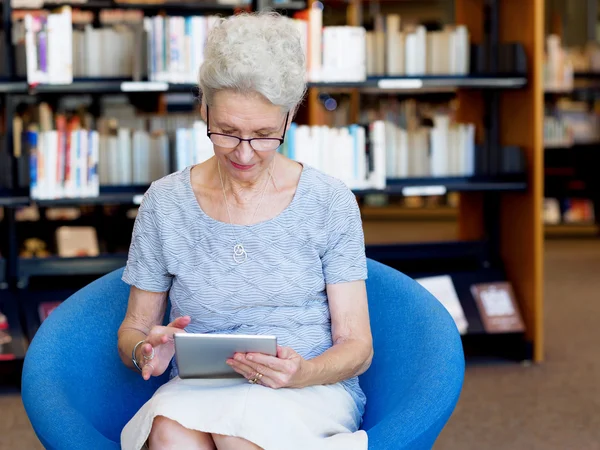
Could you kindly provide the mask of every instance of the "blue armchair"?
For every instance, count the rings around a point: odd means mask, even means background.
[[[167,375],[144,382],[139,375],[123,366],[117,352],[117,330],[126,311],[129,288],[121,279],[122,269],[102,277],[70,297],[45,320],[32,342],[24,363],[22,382],[22,397],[28,416],[39,439],[47,449],[118,449],[122,427],[167,379]],[[399,272],[369,259],[367,285],[375,353],[371,368],[361,376],[361,384],[368,399],[363,425],[369,436],[369,449],[430,449],[453,411],[461,391],[464,373],[464,359],[460,337],[450,316],[442,305],[417,283]]]

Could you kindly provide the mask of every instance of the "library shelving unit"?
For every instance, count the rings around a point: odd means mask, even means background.
[[[600,237],[600,181],[597,175],[597,169],[600,165],[600,140],[593,139],[589,142],[567,142],[562,145],[546,145],[544,150],[545,158],[545,196],[562,202],[568,199],[582,199],[590,202],[594,211],[595,221],[587,223],[562,223],[554,225],[546,225],[545,229],[547,237]],[[575,72],[574,77],[574,84],[572,88],[558,91],[546,91],[546,102],[553,102],[558,98],[567,98],[587,103],[590,111],[600,99],[600,73],[590,72]]]
[[[459,104],[458,119],[475,124],[479,154],[499,155],[509,146],[521,147],[526,161],[526,172],[521,180],[513,180],[487,176],[476,180],[420,179],[388,180],[387,194],[427,195],[427,190],[438,194],[450,191],[461,192],[458,212],[459,234],[454,242],[401,245],[367,246],[368,256],[390,264],[412,275],[451,273],[460,301],[470,324],[464,343],[475,343],[477,353],[489,354],[499,351],[506,355],[541,362],[543,358],[543,317],[542,284],[543,231],[541,217],[543,193],[543,90],[542,86],[544,6],[543,0],[533,0],[522,3],[514,1],[455,0],[455,14],[456,24],[466,25],[469,30],[472,44],[484,44],[489,52],[489,73],[484,76],[413,77],[373,78],[364,83],[313,84],[308,93],[308,121],[312,126],[326,123],[326,112],[319,99],[322,92],[335,92],[341,90],[350,95],[350,117],[355,122],[360,113],[361,94],[393,93],[413,95],[454,90]],[[486,336],[468,286],[477,281],[497,281],[502,279],[509,281],[513,286],[526,328],[524,335]],[[509,43],[519,43],[525,50],[528,70],[526,74],[495,73],[499,66],[499,47]],[[353,25],[363,25],[363,6],[359,0],[350,0],[347,9],[347,23]]]
[[[368,246],[367,255],[413,275],[453,272],[454,282],[470,326],[464,342],[474,344],[483,355],[499,352],[520,359],[543,360],[542,310],[542,240],[541,207],[543,195],[543,153],[542,144],[543,98],[541,80],[543,45],[543,0],[532,0],[526,3],[498,0],[456,0],[456,22],[468,26],[473,43],[486,44],[490,55],[490,73],[467,76],[425,76],[369,78],[363,83],[310,83],[306,105],[307,124],[314,125],[325,123],[324,112],[319,96],[321,92],[347,92],[351,98],[351,120],[358,121],[361,94],[417,94],[453,91],[459,102],[459,120],[476,124],[478,154],[499,156],[508,147],[520,147],[526,159],[526,173],[507,176],[500,174],[469,177],[388,179],[385,191],[356,191],[357,196],[372,194],[407,195],[437,195],[441,192],[459,192],[461,196],[459,211],[460,233],[455,242],[402,245]],[[126,255],[114,254],[91,258],[50,258],[25,260],[18,257],[16,208],[33,203],[41,207],[72,205],[138,204],[144,186],[114,188],[102,188],[98,198],[31,201],[28,193],[16,190],[0,193],[0,205],[5,207],[2,242],[5,262],[6,294],[18,309],[28,337],[32,336],[37,326],[34,319],[35,301],[27,291],[28,279],[35,276],[56,278],[60,275],[99,276],[126,263]],[[22,81],[11,78],[0,81],[0,98],[5,110],[5,142],[8,149],[12,139],[11,131],[13,95],[59,95],[73,93],[103,94],[121,92],[134,93],[195,92],[195,86],[116,80],[76,80],[70,85],[30,87]],[[514,289],[526,327],[526,333],[486,336],[468,287],[475,282],[489,282],[509,280]],[[504,42],[518,42],[525,49],[528,73],[498,73],[495,66],[498,47]],[[360,0],[351,0],[346,4],[348,25],[361,25],[363,5]],[[2,16],[5,30],[10,30],[10,1],[4,0]],[[14,72],[11,48],[8,44],[5,65]],[[187,13],[207,11],[189,6]],[[112,2],[114,8],[123,6]],[[284,10],[287,4],[278,4]]]

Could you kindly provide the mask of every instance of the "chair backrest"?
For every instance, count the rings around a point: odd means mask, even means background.
[[[367,397],[367,405],[362,428],[369,430],[399,404],[415,406],[426,409],[433,414],[432,409],[440,408],[439,417],[447,416],[450,412],[441,410],[455,405],[452,401],[433,404],[427,401],[436,390],[458,397],[462,383],[464,367],[464,358],[460,336],[451,317],[442,304],[417,282],[396,270],[369,259],[367,287],[374,348],[374,357],[370,369],[360,377],[360,384]],[[407,416],[418,412],[405,410]],[[409,395],[417,401],[406,401]]]

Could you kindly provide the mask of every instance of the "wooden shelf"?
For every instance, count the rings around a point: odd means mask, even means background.
[[[600,225],[590,223],[586,224],[546,224],[544,227],[545,236],[551,238],[587,237],[600,237]]]

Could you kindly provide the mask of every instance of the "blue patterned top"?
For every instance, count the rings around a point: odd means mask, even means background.
[[[234,225],[213,219],[202,210],[193,192],[190,180],[191,166],[154,182],[144,196],[135,222],[127,264],[122,278],[125,282],[146,291],[163,292],[170,290],[171,320],[188,314],[192,320],[186,331],[196,333],[229,333],[275,335],[280,345],[291,347],[305,359],[315,358],[332,346],[331,323],[325,285],[367,279],[367,271],[362,224],[359,210],[354,194],[341,182],[305,164],[294,196],[287,208],[274,218],[254,225]],[[366,400],[356,377],[341,382],[355,400],[362,416]],[[237,235],[247,252],[247,260],[240,265],[233,260],[233,250]],[[174,358],[172,377],[178,374]]]

